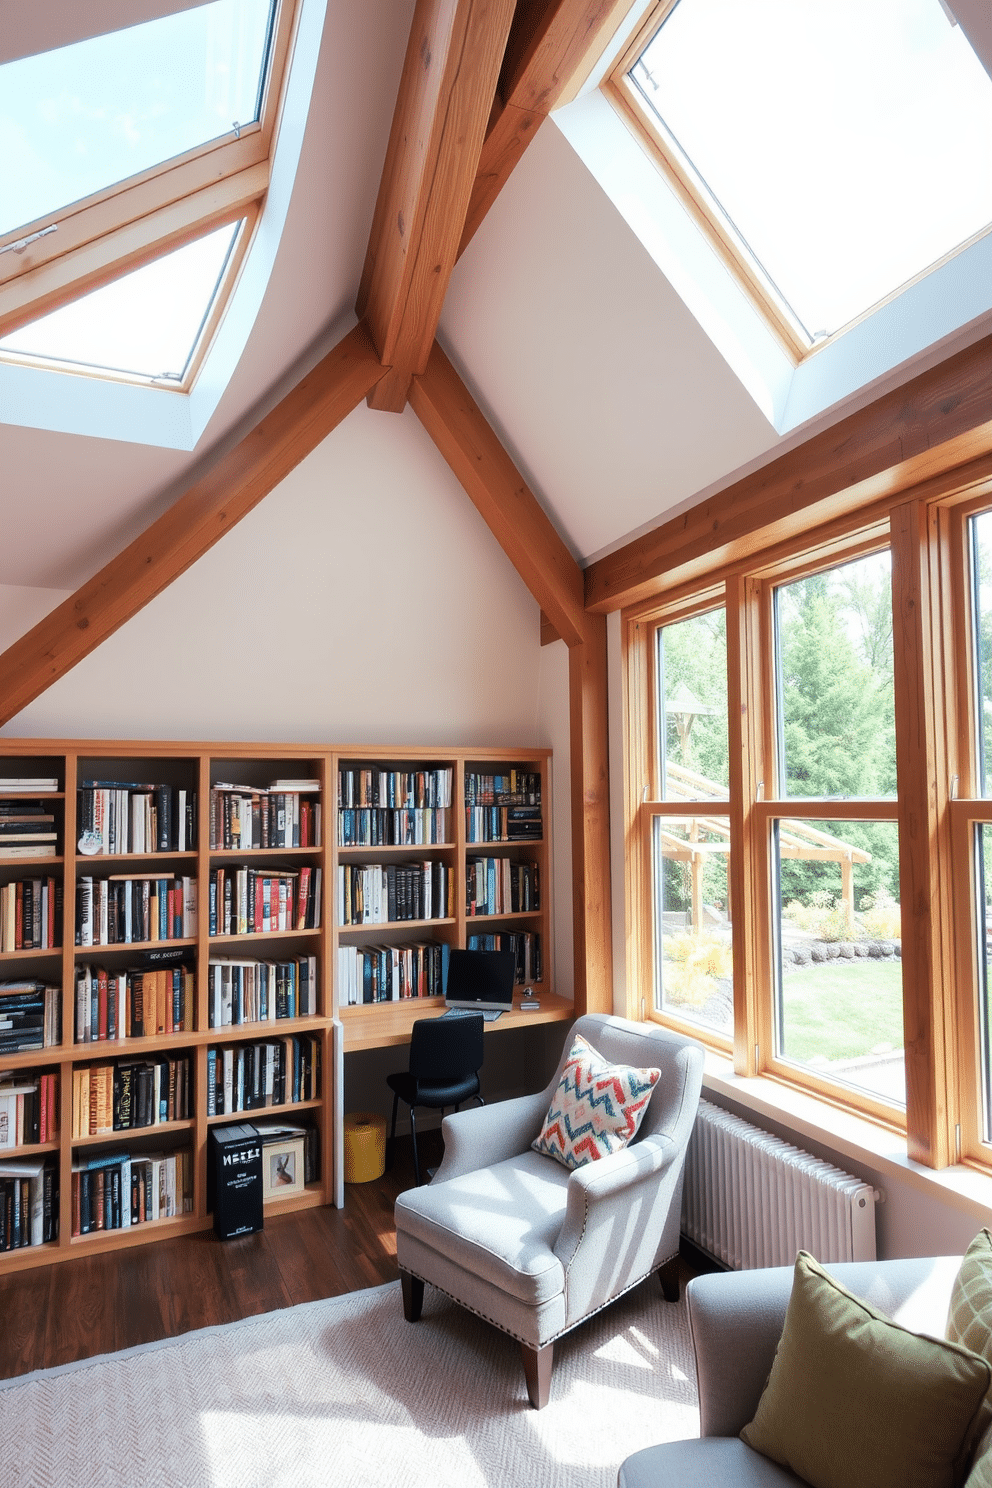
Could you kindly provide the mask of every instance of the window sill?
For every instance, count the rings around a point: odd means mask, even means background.
[[[992,1175],[959,1163],[937,1171],[912,1161],[907,1155],[904,1135],[851,1112],[846,1112],[807,1093],[761,1077],[746,1078],[735,1075],[730,1059],[708,1050],[704,1066],[703,1093],[722,1103],[731,1103],[744,1117],[751,1116],[758,1125],[771,1124],[781,1136],[842,1166],[869,1170],[894,1188],[911,1189],[982,1225],[987,1224],[992,1206]]]

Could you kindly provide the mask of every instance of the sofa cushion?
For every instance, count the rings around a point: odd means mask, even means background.
[[[737,1437],[714,1437],[666,1443],[644,1449],[626,1458],[619,1469],[618,1488],[794,1488],[802,1482],[792,1472],[750,1448]]]
[[[804,1252],[799,1253],[783,1331],[767,1384],[753,1421],[740,1433],[747,1444],[795,1472],[815,1488],[952,1488],[960,1481],[992,1375],[988,1362],[956,1344],[911,1333],[851,1294]]]
[[[579,1035],[575,1035],[541,1132],[532,1145],[534,1149],[573,1169],[624,1148],[637,1132],[660,1074],[657,1068],[638,1069],[633,1066],[609,1063]]]
[[[992,1365],[992,1236],[986,1227],[972,1241],[964,1257],[952,1290],[946,1327],[946,1338],[982,1355]],[[974,1463],[966,1483],[966,1488],[992,1488],[992,1402],[987,1396],[983,1414],[983,1433],[976,1452]]]
[[[568,1174],[561,1166],[528,1150],[524,1154],[452,1179],[403,1192],[398,1197],[395,1210],[397,1227],[527,1305],[536,1306],[564,1291],[564,1270],[553,1249],[566,1213]]]

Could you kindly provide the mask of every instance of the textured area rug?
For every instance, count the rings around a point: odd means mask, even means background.
[[[540,1413],[529,1408],[516,1343],[427,1288],[423,1318],[416,1326],[403,1321],[399,1283],[269,1314],[0,1384],[0,1434],[4,1483],[45,1488],[162,1484],[162,1488],[247,1488],[251,1485],[394,1488],[614,1488],[619,1463],[631,1452],[654,1442],[694,1435],[698,1429],[693,1362],[684,1304],[666,1305],[652,1279],[557,1344],[551,1403]]]

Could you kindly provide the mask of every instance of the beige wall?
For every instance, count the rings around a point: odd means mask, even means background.
[[[563,643],[540,647],[539,609],[411,411],[395,417],[371,412],[363,404],[249,516],[164,593],[2,730],[8,736],[129,737],[391,743],[546,745],[555,749],[554,778],[557,986],[567,996],[572,986],[571,882],[569,860],[567,655]],[[66,596],[58,592],[0,587],[0,646],[7,644]],[[516,1057],[510,1089],[543,1083],[546,1055],[541,1047],[531,1083]]]

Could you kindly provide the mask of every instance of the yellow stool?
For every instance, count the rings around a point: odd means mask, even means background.
[[[385,1170],[386,1121],[384,1116],[368,1112],[346,1114],[343,1123],[344,1145],[344,1180],[348,1183],[364,1183],[381,1177]]]

